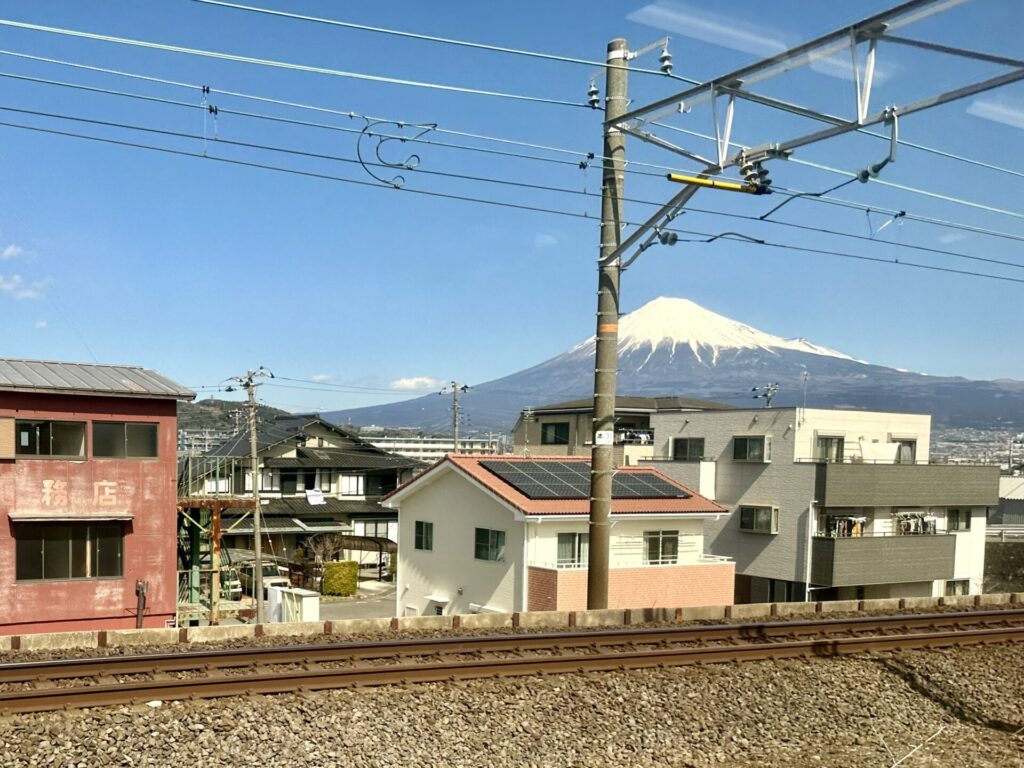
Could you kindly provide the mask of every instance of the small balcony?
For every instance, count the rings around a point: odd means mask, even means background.
[[[820,507],[862,507],[995,506],[998,502],[998,486],[999,466],[932,464],[818,463],[816,470],[816,501]]]
[[[897,535],[834,537],[815,536],[812,545],[811,580],[816,585],[832,587],[940,580],[953,578],[956,540],[955,534],[921,534],[917,535]]]

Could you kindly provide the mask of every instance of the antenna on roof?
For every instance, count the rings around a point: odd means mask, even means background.
[[[779,387],[779,383],[770,383],[762,387],[754,387],[750,390],[755,394],[752,395],[753,399],[763,398],[765,401],[765,408],[770,408],[772,399],[777,392]]]

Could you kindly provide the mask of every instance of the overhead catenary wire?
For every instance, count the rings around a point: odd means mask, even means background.
[[[1,26],[128,46],[274,68],[351,79],[471,95],[491,97],[569,107],[592,109],[585,103],[545,97],[497,91],[361,73],[329,68],[240,55],[102,34],[3,19],[0,19]]]
[[[877,178],[868,179],[870,183],[874,183],[914,194],[925,196],[953,204],[972,208],[996,214],[1019,219],[1024,219],[1024,212],[1014,211],[906,185]],[[836,168],[793,156],[786,158],[787,162],[851,178],[857,178],[858,173]],[[673,131],[711,141],[716,141],[715,137],[699,132],[681,128],[663,123],[655,123],[660,127],[666,128]],[[730,146],[740,149],[747,149],[742,143],[730,142]],[[816,199],[832,199],[825,196],[821,196]]]
[[[357,113],[215,88],[207,86],[207,90],[230,96],[300,109],[316,111],[345,117],[396,124],[413,124],[409,121],[363,115]],[[199,85],[73,62],[0,49],[0,54],[142,80],[191,89],[204,88]],[[572,155],[585,158],[585,162],[608,159],[593,153],[443,128],[435,125],[433,132]],[[425,138],[378,134],[407,142],[566,165],[577,167],[578,163],[551,158],[443,142]],[[0,73],[3,76],[46,84],[93,91],[114,95],[202,109],[201,105],[124,92],[9,73]],[[359,129],[231,109],[219,108],[226,114],[350,133],[360,133]],[[997,237],[1024,240],[1023,237],[987,228],[907,213],[906,218],[923,223],[951,227],[980,234],[990,234]],[[874,211],[895,215],[895,211],[842,200],[822,194],[794,191],[794,196],[805,196],[829,203],[834,202],[863,210]],[[703,133],[661,123],[653,123],[660,127],[714,142],[716,138]],[[630,161],[629,165],[671,171],[678,167],[635,161]],[[657,177],[662,174],[626,167],[624,173]],[[792,163],[812,166],[811,161],[790,157]],[[852,178],[857,176],[851,172],[834,169],[836,173]],[[743,149],[742,143],[730,142],[731,146]],[[943,152],[932,148],[925,148],[938,154]],[[783,187],[775,187],[776,191],[785,192]],[[887,184],[883,179],[875,182]]]
[[[887,242],[897,247],[1015,268],[1024,269],[1024,264],[988,257],[984,257],[926,246],[899,242],[879,241],[874,238],[840,231],[753,216],[693,207],[688,207],[690,212],[729,217],[754,222],[761,222],[808,231],[871,242]],[[434,170],[417,167],[404,170],[412,173],[556,193],[598,198],[601,194],[577,189],[503,179],[492,176],[482,176]],[[4,111],[149,133],[204,142],[206,137],[196,134],[63,114],[24,109],[0,105],[0,111]],[[389,165],[330,154],[277,146],[232,140],[221,137],[215,140],[218,144],[287,154],[292,155],[379,168],[393,168]],[[657,207],[659,202],[634,198],[622,198],[627,202]]]
[[[413,121],[369,115],[235,91],[74,62],[1,49],[0,54],[13,57],[199,91],[203,89],[231,97],[343,117],[399,125],[414,125]],[[571,161],[462,144],[448,143],[430,139],[391,135],[385,136],[408,142],[539,161],[579,167],[580,162],[605,161],[604,157],[593,152],[554,146],[435,126],[430,132],[465,138],[573,156],[581,159]],[[36,83],[94,92],[109,95],[170,104],[199,109],[206,109],[202,104],[175,100],[135,93],[13,73],[3,72],[0,76]],[[218,107],[220,112],[251,118],[349,133],[361,133],[360,129],[330,124]],[[633,161],[630,165],[666,171],[677,170],[676,166]],[[628,167],[626,173],[661,177],[663,173],[648,172]]]
[[[443,192],[402,187],[394,188],[379,183],[346,178],[310,171],[247,161],[152,145],[16,123],[8,121],[0,121],[1,126],[90,141],[157,152],[173,156],[186,157],[249,168],[279,172],[299,176],[381,189],[392,189],[399,192],[488,205],[526,211],[544,213],[580,219],[591,219],[585,214],[575,212]],[[998,281],[1024,284],[1024,278],[1015,278],[996,274],[957,269],[895,259],[886,259],[823,249],[818,249],[760,240],[738,239],[739,242],[789,250],[922,269],[944,273],[982,278]],[[732,239],[709,233],[674,228],[665,230],[709,239],[701,241],[687,241],[708,243],[725,239]],[[638,223],[626,221],[627,226]]]
[[[495,45],[373,26],[351,22],[229,2],[221,0],[194,0],[202,4],[252,12],[278,17],[380,34],[492,52],[573,64],[602,69],[608,66],[606,62]],[[657,69],[630,67],[630,73],[649,74],[697,85],[699,81]]]

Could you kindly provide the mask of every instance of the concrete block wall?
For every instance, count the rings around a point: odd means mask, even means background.
[[[868,614],[886,611],[947,607],[968,608],[991,608],[1006,605],[1024,605],[1024,592],[930,598],[926,597],[838,601],[811,603],[767,603],[731,605],[565,611],[548,611],[344,620],[340,621],[209,626],[203,627],[81,631],[75,632],[0,636],[0,661],[5,651],[47,651],[131,646],[135,647],[211,643],[261,637],[313,638],[324,635],[343,637],[370,634],[386,635],[393,632],[421,630],[522,628],[560,630],[578,627],[628,626],[650,622],[741,621],[756,623],[776,617],[853,612]]]

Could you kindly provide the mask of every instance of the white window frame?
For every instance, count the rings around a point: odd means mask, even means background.
[[[733,437],[733,461],[740,463],[771,463],[771,436],[767,435],[738,435]],[[737,447],[737,440],[742,440],[746,441],[755,440],[762,440],[762,458],[736,458]],[[749,448],[744,452],[749,455]]]
[[[744,532],[766,535],[776,535],[779,531],[779,508],[766,505],[742,505],[737,507],[738,519],[740,530]],[[770,509],[770,528],[766,529],[762,526],[758,526],[758,512],[763,512]],[[754,524],[750,527],[744,526],[744,511],[749,511]]]
[[[673,437],[671,444],[671,458],[673,461],[688,462],[699,462],[703,457],[706,445],[706,439],[703,437]],[[701,448],[700,455],[695,457],[690,456],[690,448],[689,444],[696,441],[701,441]],[[677,458],[676,453],[676,446],[683,442],[687,443],[687,458]]]
[[[338,493],[341,496],[365,496],[365,475],[361,475],[339,474]]]
[[[679,563],[679,553],[680,533],[678,529],[666,529],[662,530],[651,530],[643,532],[643,547],[644,565],[674,565]],[[658,558],[650,558],[649,541],[658,541]],[[669,540],[675,540],[675,554],[665,556],[665,543]]]

